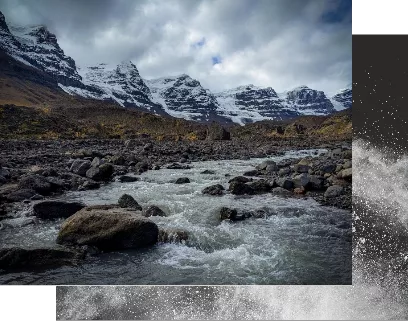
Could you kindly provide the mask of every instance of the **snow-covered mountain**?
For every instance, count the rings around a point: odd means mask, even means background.
[[[0,11],[0,49],[16,60],[44,72],[51,77],[60,88],[71,95],[76,95],[87,98],[112,101],[124,107],[135,108],[153,113],[204,122],[218,121],[224,123],[233,123],[243,124],[268,119],[282,120],[302,115],[327,115],[337,110],[351,107],[352,99],[351,85],[332,97],[328,98],[323,91],[314,90],[304,86],[279,94],[271,87],[262,88],[251,85],[242,86],[214,94],[207,89],[203,88],[199,81],[185,74],[148,80],[142,78],[135,64],[129,61],[122,62],[114,67],[103,63],[79,69],[72,58],[65,55],[58,43],[55,35],[48,31],[46,27],[41,25],[24,27],[7,25],[4,15]]]
[[[327,115],[335,111],[334,106],[324,92],[312,89],[306,86],[300,86],[281,95],[285,98],[286,105],[296,110],[301,114],[306,115]]]
[[[336,110],[341,110],[352,107],[352,85],[350,84],[345,88],[340,90],[338,93],[331,97],[331,101],[334,106]]]
[[[162,105],[165,111],[171,116],[184,118],[192,120],[207,122],[215,120],[228,121],[226,118],[220,119],[218,112],[219,106],[216,98],[209,90],[205,89],[201,86],[200,82],[183,73],[182,75],[171,77],[166,77],[155,79],[145,81],[153,96],[153,101],[158,104]]]
[[[277,94],[274,89],[270,87],[265,88],[257,87],[253,85],[246,86],[242,86],[216,94],[219,105],[219,112],[226,117],[228,117],[237,123],[244,124],[250,122],[267,119],[281,120],[291,118],[302,115],[327,115],[336,111],[333,104],[323,91],[311,89],[306,86],[301,86],[289,91]]]
[[[86,85],[86,89],[73,86],[68,86],[58,85],[66,92],[89,98],[107,100],[112,100],[124,107],[135,107],[156,113],[164,114],[162,106],[153,102],[153,97],[149,89],[140,75],[136,66],[131,61],[122,62],[113,68],[103,63],[95,66],[91,66],[84,68],[78,68],[82,78],[82,82]]]
[[[60,83],[67,85],[82,86],[81,78],[76,69],[75,61],[70,57],[66,56],[60,47],[54,34],[50,33],[46,27],[41,25],[23,27],[12,26],[8,27],[4,16],[0,11],[0,48],[15,59],[28,65],[41,70],[47,73]]]

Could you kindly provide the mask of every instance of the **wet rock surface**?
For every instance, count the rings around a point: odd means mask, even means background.
[[[148,219],[142,216],[140,212],[128,211],[122,209],[112,208],[105,209],[98,207],[87,207],[78,212],[66,220],[62,225],[57,240],[57,244],[80,245],[87,245],[94,246],[101,250],[110,251],[131,248],[140,248],[152,245],[156,243],[158,238],[158,228],[156,224]]]

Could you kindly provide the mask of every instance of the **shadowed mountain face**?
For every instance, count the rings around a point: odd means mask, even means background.
[[[63,90],[70,95],[90,99],[105,100],[127,108],[133,108],[159,115],[171,116],[206,123],[214,121],[226,124],[236,123],[241,125],[262,120],[282,120],[304,115],[328,115],[334,112],[351,106],[351,87],[346,93],[342,91],[330,98],[323,92],[303,86],[281,94],[277,93],[272,87],[262,88],[251,85],[243,86],[215,94],[202,87],[199,81],[185,74],[175,76],[149,80],[143,79],[134,63],[127,61],[123,62],[116,66],[109,66],[103,63],[88,67],[78,68],[72,58],[65,55],[63,49],[59,46],[56,36],[48,31],[47,26],[8,26],[4,15],[0,13],[0,49],[11,59],[22,63],[29,67],[44,73],[44,77],[37,77],[39,82],[43,82],[47,77]],[[11,102],[3,99],[2,103]]]

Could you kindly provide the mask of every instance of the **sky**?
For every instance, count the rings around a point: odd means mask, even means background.
[[[120,0],[0,0],[0,9],[6,17],[8,23],[21,25],[34,24],[45,24],[51,32],[55,33],[62,49],[82,67],[103,62],[112,65],[128,59],[136,64],[142,77],[148,79],[186,74],[200,81],[204,87],[216,92],[248,84],[264,87],[269,86],[280,92],[304,85],[333,94],[351,83],[352,65],[351,0],[140,0],[136,1]]]
[[[407,85],[408,81],[408,35],[354,35],[353,40],[353,129],[356,137],[364,138],[378,147],[387,147],[399,154],[408,152],[408,111],[407,107],[408,101]]]

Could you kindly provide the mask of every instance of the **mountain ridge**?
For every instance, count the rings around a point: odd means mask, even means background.
[[[0,48],[14,59],[34,68],[41,70],[51,76],[62,90],[70,95],[83,97],[88,99],[107,100],[127,108],[133,108],[155,114],[180,118],[206,123],[214,121],[226,124],[235,123],[242,125],[263,120],[280,120],[293,118],[303,115],[328,115],[336,111],[351,107],[352,99],[352,87],[341,90],[332,97],[328,97],[323,91],[315,90],[305,86],[300,86],[283,93],[278,93],[271,87],[260,87],[250,84],[215,93],[203,87],[199,81],[184,73],[176,76],[167,76],[154,79],[146,79],[141,76],[135,64],[130,61],[124,61],[113,67],[103,63],[78,69],[75,60],[65,54],[58,44],[57,37],[48,30],[46,26],[41,25],[33,26],[8,26],[4,16],[0,11]]]

